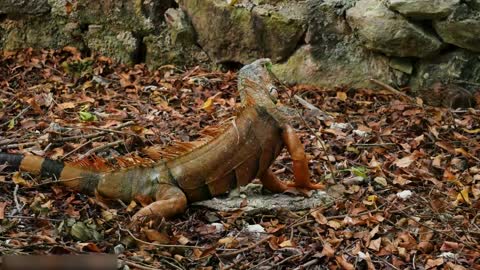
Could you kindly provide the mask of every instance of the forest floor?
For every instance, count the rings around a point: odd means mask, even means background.
[[[142,206],[137,202],[105,202],[95,197],[72,192],[45,179],[18,173],[7,173],[0,164],[0,254],[62,254],[117,253],[119,259],[131,269],[461,269],[480,269],[480,109],[455,110],[425,106],[419,99],[413,101],[388,91],[343,88],[321,89],[297,84],[280,92],[280,102],[297,109],[302,116],[292,121],[305,146],[313,179],[342,194],[330,204],[319,208],[296,212],[282,210],[251,215],[241,209],[231,212],[220,212],[201,207],[189,207],[185,213],[175,218],[147,223],[134,229],[130,227],[131,216]],[[131,67],[114,64],[106,57],[84,58],[73,48],[56,51],[24,51],[16,53],[4,52],[0,60],[0,150],[12,153],[30,153],[55,159],[74,160],[94,154],[101,157],[125,156],[149,145],[170,145],[173,141],[194,141],[203,128],[231,121],[238,106],[235,72],[213,72],[195,68],[186,71],[169,65],[152,72],[142,65]],[[284,151],[274,164],[274,170],[282,180],[293,179],[290,157]],[[295,94],[303,100],[303,105],[299,104]]]

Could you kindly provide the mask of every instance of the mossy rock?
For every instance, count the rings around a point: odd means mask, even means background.
[[[301,15],[306,12],[305,6],[300,2],[293,1],[284,7],[276,7],[272,5],[261,5],[248,8],[241,5],[232,6],[221,0],[180,0],[180,4],[189,16],[197,33],[198,41],[200,45],[215,62],[239,62],[245,64],[262,57],[269,57],[275,62],[287,59],[294,51],[304,35],[306,27],[305,18]]]

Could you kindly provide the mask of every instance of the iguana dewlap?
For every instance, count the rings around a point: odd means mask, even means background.
[[[88,166],[82,166],[77,162],[65,163],[35,156],[0,153],[0,164],[8,163],[10,169],[23,171],[57,179],[61,183],[78,191],[90,194],[97,193],[102,196],[113,199],[120,199],[127,202],[139,197],[150,198],[153,202],[139,210],[135,215],[134,219],[147,216],[169,217],[183,212],[189,202],[208,199],[227,192],[238,186],[245,185],[256,178],[260,179],[263,185],[273,192],[283,192],[290,186],[306,189],[321,189],[324,185],[311,183],[307,159],[302,145],[293,128],[288,124],[286,115],[276,107],[275,98],[271,93],[276,93],[276,78],[269,70],[271,63],[269,59],[260,59],[242,68],[238,75],[238,87],[243,108],[230,127],[211,140],[198,147],[184,151],[180,154],[159,160],[151,164],[139,166],[132,166],[120,169],[93,169]],[[287,185],[277,179],[269,167],[285,145],[292,158],[295,182]]]

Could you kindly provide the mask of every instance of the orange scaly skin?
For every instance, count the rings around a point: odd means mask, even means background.
[[[288,123],[286,115],[276,107],[275,98],[270,94],[276,91],[277,78],[269,71],[270,59],[260,59],[242,68],[239,72],[238,87],[243,108],[230,127],[210,141],[198,147],[186,150],[176,156],[150,163],[113,170],[97,170],[74,163],[64,163],[31,155],[0,154],[0,164],[7,163],[13,169],[55,178],[63,184],[78,191],[91,194],[95,193],[111,199],[119,199],[128,202],[137,198],[150,198],[153,202],[139,210],[134,216],[134,220],[144,217],[169,217],[184,212],[188,202],[203,200],[228,192],[238,186],[245,185],[258,177],[265,187],[274,192],[282,192],[292,186],[302,189],[322,189],[324,185],[311,183],[308,163],[303,146],[294,130]],[[295,182],[286,184],[278,180],[269,167],[285,145],[292,158]]]

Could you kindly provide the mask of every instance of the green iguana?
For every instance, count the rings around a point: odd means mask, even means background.
[[[239,114],[233,121],[232,125],[203,145],[191,148],[186,143],[182,153],[141,165],[127,166],[123,168],[102,168],[76,162],[62,162],[31,155],[0,153],[0,164],[7,164],[10,170],[18,170],[56,179],[62,184],[80,192],[91,194],[98,194],[109,199],[119,199],[127,202],[139,198],[150,198],[152,202],[139,210],[133,217],[135,221],[144,216],[170,217],[183,212],[189,202],[204,200],[225,193],[239,186],[246,185],[255,178],[259,178],[264,186],[272,192],[283,192],[291,186],[303,189],[322,189],[324,185],[311,183],[307,159],[302,145],[293,128],[288,124],[287,115],[276,106],[275,92],[278,81],[270,71],[271,63],[269,59],[260,59],[240,69],[238,76],[238,88],[241,100],[242,108]],[[293,161],[294,183],[286,184],[277,179],[269,167],[285,145]]]

